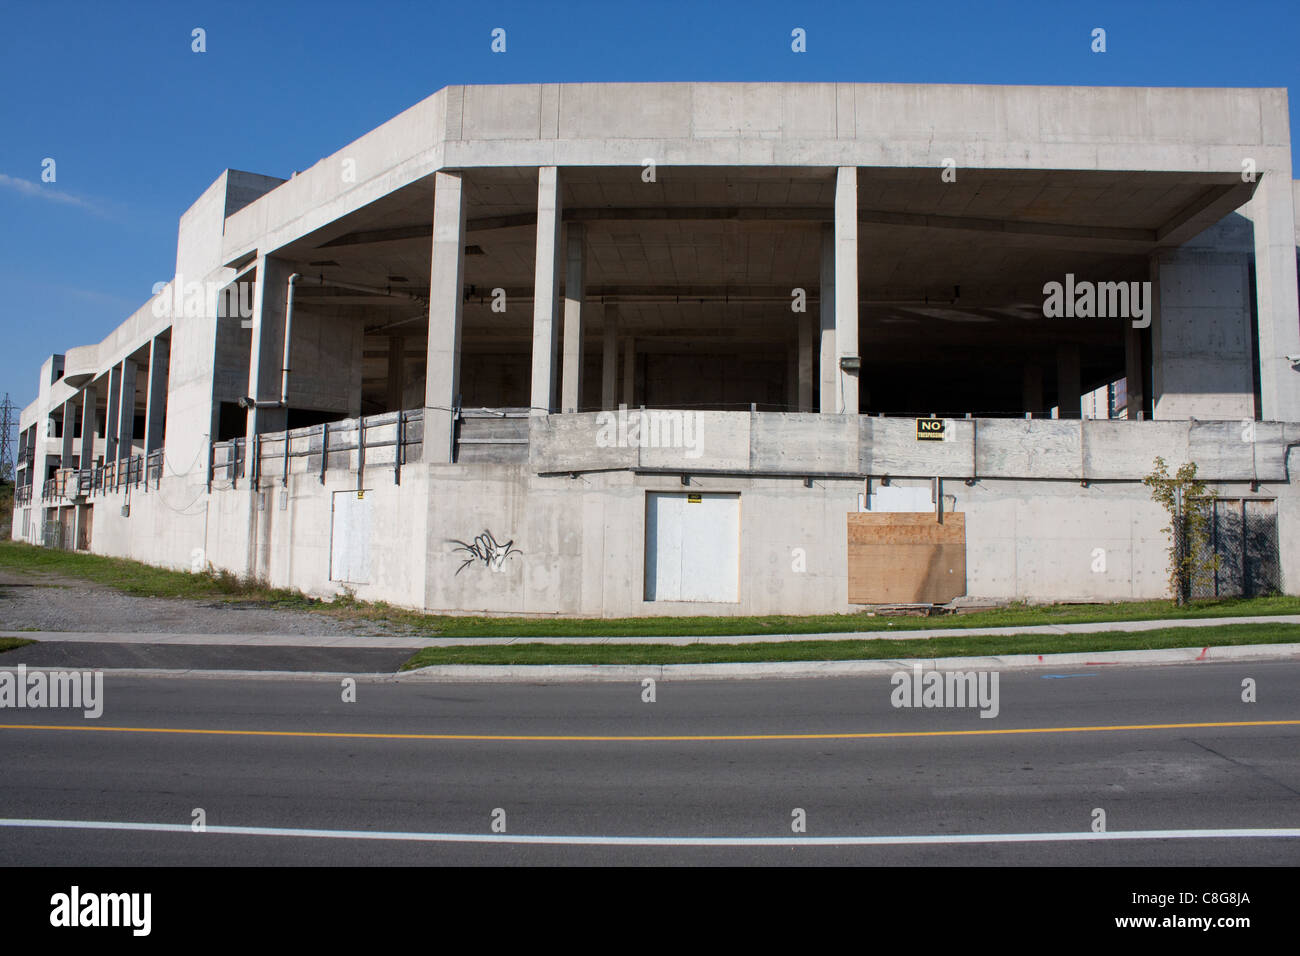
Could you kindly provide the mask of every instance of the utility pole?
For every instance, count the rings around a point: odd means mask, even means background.
[[[18,410],[11,400],[7,392],[0,404],[0,483],[15,481],[15,471],[13,449],[13,441],[11,434],[16,427]]]

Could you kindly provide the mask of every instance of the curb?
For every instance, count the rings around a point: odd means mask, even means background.
[[[74,668],[66,666],[27,665],[28,672],[43,671],[95,670],[107,676],[188,679],[340,681],[349,677],[363,683],[439,682],[444,683],[575,683],[637,681],[647,678],[669,681],[698,680],[793,679],[886,675],[918,665],[927,670],[1006,670],[1116,666],[1154,666],[1237,661],[1277,661],[1300,660],[1300,643],[1144,650],[1036,655],[1029,654],[981,657],[918,658],[898,660],[642,665],[436,665],[399,673],[184,669],[111,668]]]
[[[399,673],[394,679],[454,682],[495,681],[512,682],[588,682],[645,679],[678,680],[792,679],[890,674],[919,664],[923,669],[945,670],[962,669],[1030,669],[1040,667],[1069,667],[1161,665],[1234,661],[1289,660],[1300,659],[1300,643],[1286,644],[1072,653],[1037,655],[1031,654],[977,657],[919,658],[899,660],[642,665],[437,665]]]

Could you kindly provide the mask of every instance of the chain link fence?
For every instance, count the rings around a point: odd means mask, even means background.
[[[1197,550],[1197,567],[1208,567],[1217,556],[1217,565],[1210,571],[1183,582],[1185,595],[1192,598],[1251,597],[1281,593],[1281,582],[1276,507],[1276,501],[1252,499],[1218,499],[1199,505],[1203,509],[1209,509],[1207,538]],[[1187,549],[1190,543],[1184,540],[1180,545]]]

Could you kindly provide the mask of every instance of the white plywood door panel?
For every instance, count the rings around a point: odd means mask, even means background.
[[[371,522],[370,501],[356,492],[335,492],[333,497],[330,580],[348,583],[368,584],[370,576],[370,548]]]
[[[740,503],[738,494],[674,493],[650,493],[647,504],[646,601],[739,602],[739,567]]]

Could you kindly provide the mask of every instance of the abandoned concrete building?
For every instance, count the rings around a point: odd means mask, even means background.
[[[15,538],[186,569],[225,569],[325,597],[343,592],[431,611],[608,616],[845,612],[867,605],[972,599],[1117,600],[1168,595],[1166,517],[1142,483],[1155,461],[1194,462],[1215,491],[1211,547],[1223,558],[1206,593],[1300,592],[1300,494],[1288,468],[1300,439],[1300,308],[1297,301],[1296,212],[1286,90],[687,83],[447,87],[289,180],[227,169],[180,219],[174,278],[99,343],[67,348],[41,367],[39,397],[22,413]]]

